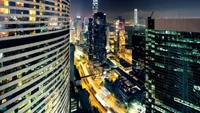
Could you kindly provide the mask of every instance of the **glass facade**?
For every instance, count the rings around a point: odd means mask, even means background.
[[[106,28],[107,28],[106,25],[107,25],[106,20],[106,14],[101,12],[98,12],[93,15],[94,20],[93,21],[93,35],[92,39],[93,49],[93,60],[99,64],[101,65],[105,63],[106,55]]]
[[[145,82],[145,69],[144,65],[145,53],[145,36],[143,35],[132,35],[132,47],[133,45],[132,50],[132,69],[133,67],[132,72],[134,76],[135,76],[143,82]]]
[[[146,32],[147,33],[146,40],[146,54],[145,58],[146,72],[146,78],[147,84],[146,82],[147,95],[146,93],[147,101],[147,108],[148,112],[157,113],[157,112],[168,113],[174,112],[175,113],[195,113],[200,112],[200,88],[199,90],[200,82],[200,40],[200,33],[190,32],[185,32],[171,31],[161,30],[147,29]]]
[[[62,113],[68,113],[69,109],[69,74],[70,70],[69,59],[69,14],[70,0],[4,0],[0,0],[0,111],[7,113],[37,113],[41,112]]]

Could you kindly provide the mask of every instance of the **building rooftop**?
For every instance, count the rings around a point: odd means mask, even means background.
[[[129,86],[134,85],[129,81],[127,81],[125,82],[126,86],[131,87]]]
[[[193,19],[195,18],[189,19],[185,18],[181,19],[171,18],[173,19],[154,19],[154,26],[155,30],[162,30],[175,31],[190,32],[200,32],[200,19]]]
[[[110,61],[110,59],[107,59],[106,62],[111,68],[116,68],[117,66]]]

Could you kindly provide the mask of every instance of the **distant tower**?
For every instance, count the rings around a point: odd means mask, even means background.
[[[83,30],[85,34],[88,30],[89,19],[86,17],[84,19],[83,26],[84,24],[83,28],[84,26]]]
[[[138,10],[136,9],[134,9],[134,25],[137,26],[138,24]]]
[[[75,32],[76,40],[80,41],[81,39],[82,25],[82,21],[81,16],[78,16],[76,17],[74,22],[76,22],[74,24],[75,28]]]
[[[97,13],[98,11],[98,0],[93,0],[93,13]]]

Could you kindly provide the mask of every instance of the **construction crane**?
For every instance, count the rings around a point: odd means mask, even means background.
[[[154,12],[153,10],[151,14],[148,18],[148,19],[152,19],[152,17],[154,13]]]

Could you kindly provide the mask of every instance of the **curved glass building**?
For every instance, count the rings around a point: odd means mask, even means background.
[[[69,69],[69,14],[70,0],[0,0],[0,110],[5,113],[42,113],[46,112],[51,113],[68,113],[69,105]]]

